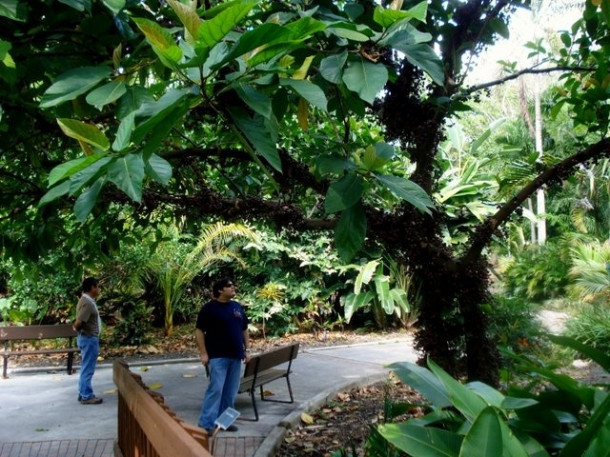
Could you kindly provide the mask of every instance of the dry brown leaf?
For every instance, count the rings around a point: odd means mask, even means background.
[[[300,417],[302,422],[310,425],[314,423],[314,420],[312,416],[304,412],[302,412]]]
[[[275,395],[272,391],[266,390],[263,391],[263,396],[265,397],[269,396],[273,396]]]

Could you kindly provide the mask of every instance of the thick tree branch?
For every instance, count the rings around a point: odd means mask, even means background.
[[[471,246],[464,256],[464,260],[472,260],[478,257],[491,240],[493,234],[497,227],[505,223],[514,212],[524,201],[535,193],[539,189],[545,185],[554,182],[560,182],[572,174],[576,167],[585,162],[592,160],[598,160],[605,157],[610,157],[610,139],[603,139],[597,143],[565,159],[553,166],[545,170],[532,181],[518,192],[514,197],[501,207],[498,211],[479,226],[471,238]]]
[[[595,71],[596,69],[592,67],[584,67],[578,66],[574,67],[562,66],[557,67],[537,68],[533,67],[521,70],[496,80],[477,85],[470,86],[462,92],[461,96],[467,96],[478,91],[486,89],[503,84],[509,81],[516,79],[525,74],[546,74],[558,71],[586,72]]]

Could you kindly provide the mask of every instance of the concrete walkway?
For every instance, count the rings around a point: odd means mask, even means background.
[[[100,364],[92,381],[97,395],[103,397],[104,404],[85,406],[77,402],[77,375],[68,376],[64,371],[46,371],[14,370],[8,379],[0,381],[0,457],[73,457],[111,457],[113,445],[117,435],[117,392],[112,380],[111,365]],[[362,344],[319,348],[301,349],[297,359],[293,362],[291,380],[295,401],[291,404],[257,401],[260,417],[258,422],[238,420],[239,432],[221,432],[215,442],[214,457],[271,457],[283,439],[286,429],[298,423],[301,412],[317,409],[339,391],[358,385],[370,384],[387,376],[389,371],[384,365],[398,361],[415,361],[417,357],[410,338],[402,337]],[[140,374],[148,386],[164,395],[166,402],[180,417],[196,425],[207,380],[203,368],[197,359],[175,361],[149,362],[145,365],[130,365],[132,372]],[[264,387],[278,399],[289,399],[285,380],[278,380]],[[244,417],[253,417],[253,412],[248,394],[242,394],[237,397],[236,407]]]

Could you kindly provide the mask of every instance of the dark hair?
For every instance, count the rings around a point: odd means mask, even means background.
[[[87,277],[87,278],[83,280],[82,287],[82,292],[86,293],[90,291],[93,287],[98,286],[99,282],[96,278],[92,277]]]
[[[217,279],[219,280],[215,281],[212,287],[212,297],[217,298],[222,290],[224,288],[233,281],[230,278],[224,277],[226,278]]]

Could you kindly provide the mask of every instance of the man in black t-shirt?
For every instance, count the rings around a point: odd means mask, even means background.
[[[198,314],[196,324],[196,339],[202,364],[208,366],[210,375],[209,384],[206,390],[198,422],[199,426],[211,432],[215,427],[215,421],[224,410],[229,407],[233,408],[240,381],[242,360],[249,361],[249,347],[248,320],[241,305],[233,299],[236,295],[235,286],[229,278],[222,278],[214,283],[212,293],[213,299],[204,305]],[[232,426],[227,429],[235,432],[238,427]]]

